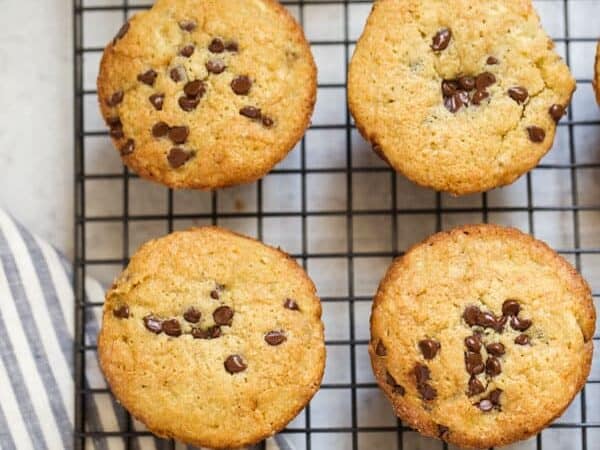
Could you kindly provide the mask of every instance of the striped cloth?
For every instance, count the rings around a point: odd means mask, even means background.
[[[0,209],[0,450],[25,449],[72,449],[74,445],[74,371],[73,367],[74,297],[71,280],[72,265],[54,248],[28,231]],[[101,393],[88,397],[85,414],[87,430],[102,431],[120,431],[126,429],[128,420],[124,409],[108,394]],[[103,389],[107,387],[98,365],[95,352],[86,352],[85,387]],[[101,450],[118,450],[126,448],[124,439],[117,437],[88,439],[86,448]],[[86,319],[85,339],[87,344],[96,342],[101,316],[101,308],[95,308]],[[141,450],[171,448],[169,441],[144,436],[130,440],[133,448]],[[103,301],[104,289],[96,280],[86,278],[87,301]],[[265,448],[269,450],[290,450],[290,444],[279,435],[254,448]],[[145,430],[143,425],[134,421],[133,429]],[[176,449],[192,448],[177,443]]]

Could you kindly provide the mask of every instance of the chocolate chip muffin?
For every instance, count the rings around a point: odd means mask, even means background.
[[[557,123],[562,116],[575,88],[575,82],[566,65],[553,49],[553,43],[541,27],[539,19],[529,0],[495,0],[474,2],[467,0],[380,0],[375,3],[352,59],[349,71],[349,105],[359,130],[372,145],[374,150],[395,169],[420,185],[459,195],[484,191],[511,183],[522,174],[534,167],[552,145]]]
[[[593,85],[596,95],[596,100],[600,106],[600,40],[597,45],[594,73]]]
[[[205,227],[171,234],[143,245],[107,293],[98,345],[101,367],[116,398],[138,419],[157,435],[174,438],[193,445],[212,448],[235,448],[256,443],[280,430],[303,409],[319,387],[324,370],[325,352],[320,303],[311,280],[295,261],[280,251],[217,227]]]
[[[138,13],[120,30],[104,51],[98,79],[98,97],[102,114],[110,130],[110,135],[125,164],[141,176],[175,188],[212,189],[256,180],[264,175],[289,152],[301,137],[309,123],[316,97],[316,68],[309,47],[299,26],[287,11],[276,0],[158,0],[150,10]]]
[[[461,447],[482,448],[505,445],[535,434],[560,415],[583,386],[590,371],[595,323],[595,312],[589,287],[571,265],[543,243],[515,229],[489,225],[472,225],[437,234],[417,245],[393,263],[380,285],[373,304],[369,352],[377,381],[401,419],[427,436],[438,438]]]

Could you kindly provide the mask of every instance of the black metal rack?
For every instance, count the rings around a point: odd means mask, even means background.
[[[87,300],[85,278],[90,268],[100,266],[113,267],[115,276],[128,260],[137,224],[164,223],[164,233],[177,229],[179,222],[196,221],[215,224],[238,219],[255,220],[257,238],[263,239],[265,221],[276,219],[294,219],[299,227],[299,247],[294,255],[306,268],[310,261],[325,259],[344,261],[346,266],[344,294],[322,297],[323,303],[345,305],[347,312],[347,338],[326,340],[328,348],[344,346],[348,351],[349,377],[346,383],[324,383],[321,390],[341,390],[349,396],[350,418],[347,426],[324,426],[311,419],[310,405],[305,411],[303,425],[292,425],[283,432],[288,436],[302,436],[293,442],[297,449],[332,448],[315,445],[315,435],[343,433],[348,439],[344,448],[366,448],[361,442],[361,433],[393,433],[397,449],[412,449],[405,436],[412,431],[400,423],[381,426],[365,426],[360,423],[358,392],[362,389],[376,389],[375,383],[361,381],[357,375],[357,354],[365,351],[367,340],[356,335],[357,309],[372,299],[357,292],[355,266],[364,258],[391,258],[400,255],[405,248],[399,241],[399,226],[409,217],[433,220],[432,231],[440,230],[453,222],[453,217],[468,215],[476,221],[494,221],[499,217],[526,216],[526,230],[535,235],[538,213],[563,213],[569,216],[569,245],[558,251],[572,260],[580,271],[600,266],[600,259],[596,262],[592,255],[600,255],[600,247],[581,239],[582,215],[600,212],[600,197],[591,202],[581,198],[581,177],[600,169],[600,153],[582,158],[577,150],[579,131],[595,127],[600,136],[600,119],[577,118],[575,101],[559,126],[569,153],[565,161],[541,164],[524,178],[522,201],[517,204],[499,204],[491,201],[489,193],[480,195],[475,201],[455,204],[440,194],[431,193],[431,204],[408,206],[401,201],[407,187],[401,177],[382,164],[357,165],[353,160],[355,156],[354,145],[358,138],[350,115],[343,103],[344,120],[337,123],[315,123],[310,130],[338,130],[346,144],[335,150],[345,162],[334,167],[314,167],[307,163],[307,139],[303,139],[298,148],[299,160],[294,168],[275,168],[268,177],[277,177],[281,184],[292,178],[300,190],[299,207],[282,211],[263,208],[268,188],[263,180],[256,182],[256,205],[252,211],[223,211],[219,205],[220,192],[196,195],[208,198],[209,210],[195,213],[177,210],[177,194],[165,188],[166,206],[164,213],[132,213],[131,184],[138,177],[124,168],[104,173],[90,172],[85,164],[90,139],[105,139],[107,152],[112,151],[105,128],[91,129],[84,117],[86,101],[95,102],[96,90],[84,84],[84,73],[102,52],[102,45],[85,45],[84,25],[90,15],[102,13],[118,14],[122,22],[137,11],[152,6],[137,0],[74,0],[73,11],[74,26],[75,188],[75,247],[74,282],[76,295],[75,388],[75,448],[106,448],[106,439],[119,440],[124,448],[140,448],[139,438],[153,436],[147,431],[139,430],[123,409],[116,429],[107,429],[94,425],[89,419],[89,401],[96,395],[111,396],[107,389],[90,387],[86,380],[86,357],[96,352],[95,342],[85,338],[90,311],[103,307],[102,303]],[[306,9],[336,5],[343,19],[343,37],[331,39],[310,39],[313,47],[337,46],[343,53],[343,62],[347,66],[355,41],[349,27],[351,10],[361,3],[367,7],[371,2],[363,0],[301,0],[282,2],[295,11],[302,25],[306,23]],[[558,429],[573,430],[572,447],[587,450],[600,448],[600,421],[587,420],[590,409],[585,388],[579,398],[578,420],[552,424],[549,430],[537,436],[533,448],[548,447],[544,435]],[[338,218],[346,233],[346,248],[324,253],[309,245],[309,221],[321,218]],[[587,43],[591,46],[600,36],[600,27],[595,35],[571,37],[569,15],[585,3],[600,3],[596,0],[543,0],[537,3],[554,3],[563,18],[563,35],[553,37],[559,45],[564,45],[566,61],[571,64],[573,46]],[[118,213],[92,214],[86,209],[87,186],[96,180],[118,184],[121,205]],[[308,177],[335,176],[340,183],[336,188],[346,190],[342,208],[311,208]],[[383,248],[369,249],[356,248],[353,238],[356,219],[381,217],[389,228]],[[97,225],[110,225],[121,243],[121,254],[114,257],[93,257],[88,254],[88,228]],[[383,207],[357,206],[354,194],[363,177],[373,177],[390,185],[389,204]],[[537,188],[534,174],[552,170],[568,192],[565,201],[545,203],[533,195]],[[329,90],[345,91],[345,79],[337,82],[319,83],[319,93]],[[175,448],[175,442],[152,440],[156,448]],[[590,91],[591,79],[577,79],[579,90]],[[586,387],[596,389],[600,379],[591,377]],[[431,448],[448,448],[431,440]],[[596,303],[600,297],[599,291],[593,293]],[[594,400],[600,410],[600,395]]]

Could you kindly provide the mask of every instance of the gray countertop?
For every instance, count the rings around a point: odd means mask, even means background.
[[[72,6],[69,0],[0,0],[0,97],[2,104],[0,111],[0,159],[1,173],[0,206],[7,209],[12,215],[42,237],[47,239],[68,255],[72,256],[73,190],[73,123]]]

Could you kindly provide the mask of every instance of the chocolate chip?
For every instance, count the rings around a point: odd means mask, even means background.
[[[454,96],[464,105],[468,105],[469,101],[469,96],[467,92],[465,91],[458,91]]]
[[[112,310],[114,311],[113,312],[113,316],[118,318],[125,319],[129,318],[129,309],[127,305],[122,305]]]
[[[482,382],[478,380],[475,376],[471,376],[468,383],[468,388],[467,395],[470,396],[474,396],[482,393],[486,390]]]
[[[500,397],[503,391],[502,390],[497,388],[492,391],[488,394],[488,398],[490,402],[494,405],[499,406],[500,404]]]
[[[189,57],[193,55],[195,48],[194,46],[190,44],[185,46],[181,49],[179,54],[182,56],[187,57]]]
[[[167,135],[169,132],[170,128],[168,124],[163,121],[160,121],[153,126],[152,131],[152,135],[157,138],[163,137]]]
[[[210,293],[210,297],[213,299],[218,300],[220,297],[220,292],[219,294],[218,290],[212,290]]]
[[[445,426],[446,425],[437,424],[438,432],[438,437],[445,439],[448,437],[449,433],[449,427]]]
[[[519,334],[514,340],[514,342],[518,345],[525,345],[529,344],[530,340],[528,335],[524,334]]]
[[[168,135],[169,139],[175,144],[184,144],[187,140],[189,133],[189,128],[186,126],[175,126],[170,128]]]
[[[274,125],[274,121],[270,117],[266,116],[263,115],[262,119],[262,123],[266,128],[270,128]]]
[[[437,396],[437,392],[432,386],[427,383],[430,379],[430,372],[429,368],[425,365],[417,363],[413,369],[413,373],[416,379],[417,389],[421,395],[424,400],[433,400]]]
[[[208,334],[206,330],[202,330],[201,328],[192,328],[191,332],[192,336],[196,339],[208,339],[209,334]]]
[[[492,410],[494,405],[493,404],[490,400],[486,399],[482,399],[481,401],[477,403],[478,408],[482,411],[484,412],[488,412]]]
[[[489,376],[494,377],[498,375],[502,372],[502,369],[500,361],[495,357],[494,356],[490,356],[486,361],[486,372]]]
[[[220,306],[213,312],[213,316],[214,320],[217,325],[224,325],[231,326],[233,317],[234,316],[234,312],[230,307],[226,306]]]
[[[416,379],[416,383],[418,384],[422,384],[430,380],[430,372],[429,368],[425,365],[423,364],[417,363],[413,369],[413,373]]]
[[[565,112],[565,108],[561,105],[557,104],[553,104],[549,109],[549,113],[555,122],[557,122],[561,119]]]
[[[495,325],[496,319],[494,315],[492,313],[488,312],[481,312],[478,319],[478,325],[479,325],[485,328],[491,328]]]
[[[496,342],[498,343],[491,343],[486,346],[486,349],[489,354],[496,356],[502,356],[505,352],[505,347],[502,343]]]
[[[498,332],[498,333],[502,333],[507,320],[506,316],[497,317],[493,314],[489,312],[480,312],[478,319],[477,325],[486,328],[491,328]]]
[[[246,106],[242,108],[241,108],[239,112],[240,115],[253,119],[257,119],[261,118],[261,110],[258,108],[251,106]]]
[[[476,91],[473,95],[471,101],[472,104],[476,105],[480,105],[483,100],[489,97],[489,93],[485,90],[476,90]]]
[[[465,364],[467,372],[472,375],[476,375],[482,373],[485,369],[483,361],[480,353],[472,352],[465,352]]]
[[[483,90],[488,87],[492,85],[496,82],[496,78],[495,77],[492,73],[488,72],[483,72],[476,77],[475,81],[475,85],[478,90]]]
[[[168,155],[167,159],[171,167],[176,169],[184,165],[192,156],[184,150],[178,147],[172,147]]]
[[[435,357],[440,348],[440,343],[432,339],[425,339],[420,341],[419,341],[418,345],[425,359],[429,360]]]
[[[526,88],[521,86],[516,86],[508,89],[508,95],[519,104],[523,103],[528,97],[528,92]]]
[[[449,97],[455,94],[458,89],[458,83],[454,80],[443,80],[441,85],[442,89],[443,96],[448,97]]]
[[[444,105],[449,111],[453,113],[458,111],[464,104],[468,104],[468,94],[464,91],[458,91],[451,96],[444,99]]]
[[[238,43],[234,41],[230,41],[225,44],[225,49],[230,52],[237,52],[239,49]]]
[[[162,324],[160,319],[153,315],[148,315],[143,318],[143,319],[145,327],[150,331],[156,334],[160,334],[162,330]]]
[[[398,384],[394,385],[392,390],[394,394],[398,394],[402,396],[406,395],[405,394],[405,388],[401,385]]]
[[[153,105],[156,110],[161,111],[163,107],[165,94],[152,94],[149,98],[150,103]]]
[[[121,90],[114,92],[106,101],[107,106],[112,107],[113,107],[121,103],[124,97],[124,92]]]
[[[432,39],[432,43],[431,46],[432,50],[437,51],[441,51],[447,48],[452,37],[452,33],[450,29],[446,28],[442,28],[436,33]]]
[[[187,83],[184,87],[184,92],[186,96],[195,98],[196,97],[201,97],[205,93],[206,89],[205,83],[201,80],[195,80]]]
[[[132,139],[128,139],[120,149],[120,152],[122,156],[126,156],[132,154],[135,149],[135,141]]]
[[[248,76],[243,75],[237,77],[233,79],[231,83],[231,87],[235,94],[240,95],[247,95],[251,88],[252,82]]]
[[[111,118],[107,120],[107,122],[110,128],[110,134],[113,138],[117,139],[121,139],[124,135],[123,129],[122,128],[122,124],[119,117],[114,117],[116,118]]]
[[[114,127],[118,128],[122,127],[122,123],[119,117],[117,116],[115,117],[111,117],[107,119],[106,120],[107,124],[112,128]]]
[[[120,139],[124,137],[124,133],[122,129],[123,128],[111,128],[109,132],[111,136],[112,137],[116,139]]]
[[[545,132],[542,128],[535,126],[529,126],[531,127],[527,127],[529,138],[532,142],[540,143],[544,141],[545,137]]]
[[[186,321],[192,323],[198,323],[200,320],[201,316],[201,312],[197,310],[197,309],[193,307],[189,307],[184,313],[183,316]]]
[[[183,96],[179,98],[178,103],[181,109],[187,112],[193,111],[198,105],[200,101],[199,97],[195,98],[185,97],[187,96]]]
[[[475,81],[474,77],[470,76],[464,76],[457,79],[458,83],[461,88],[466,91],[470,91],[474,89],[475,87]]]
[[[493,327],[492,328],[499,333],[502,333],[506,324],[508,318],[505,316],[495,317],[495,323]]]
[[[188,20],[183,20],[179,22],[179,26],[181,30],[189,32],[191,32],[195,30],[197,26],[197,24],[195,20],[187,19]]]
[[[521,331],[525,331],[532,325],[532,321],[528,319],[521,319],[517,316],[513,316],[510,321],[510,325],[514,330]]]
[[[221,336],[221,331],[220,327],[216,326],[212,326],[205,330],[203,330],[200,328],[193,328],[191,333],[194,338],[199,339],[215,339]]]
[[[436,389],[431,386],[431,385],[427,383],[424,383],[417,386],[417,389],[421,395],[424,400],[429,401],[430,401],[436,398],[437,394],[437,393]]]
[[[265,342],[272,346],[277,346],[281,344],[285,341],[287,340],[287,338],[283,332],[279,331],[269,331],[264,337]]]
[[[129,30],[130,26],[129,22],[125,22],[127,23],[123,24],[115,36],[113,40],[113,44],[115,43],[126,35]]]
[[[221,53],[223,52],[225,48],[224,44],[222,40],[218,38],[214,38],[210,43],[208,48],[210,52],[215,53]]]
[[[502,306],[502,312],[504,316],[516,316],[519,314],[520,310],[520,304],[515,300],[509,300],[511,299],[504,301],[503,305]]]
[[[444,98],[444,105],[447,110],[453,113],[458,111],[462,105],[459,101],[459,103],[456,102],[454,95],[452,95],[452,96]]]
[[[464,341],[465,345],[469,351],[474,352],[479,352],[481,348],[482,343],[481,341],[481,337],[478,335],[471,335],[473,336],[468,336]]]
[[[211,59],[206,62],[206,68],[209,73],[218,74],[222,73],[226,68],[225,62],[219,59]]]
[[[392,387],[392,389],[393,393],[398,394],[402,396],[405,395],[405,388],[396,382],[395,378],[388,372],[390,371],[386,371],[386,383]]]
[[[284,302],[283,306],[288,309],[296,311],[300,310],[299,309],[299,307],[296,301],[290,298],[287,298]]]
[[[226,370],[231,374],[240,373],[238,372],[244,371],[247,367],[246,363],[245,363],[240,355],[231,355],[225,360],[224,365]]]
[[[379,340],[376,347],[375,351],[376,355],[382,357],[387,355],[387,350],[385,346],[382,341],[383,340]]]
[[[462,316],[466,323],[470,326],[474,326],[478,324],[479,322],[479,317],[481,313],[480,308],[476,306],[472,305],[466,307],[464,311]]]
[[[138,74],[137,78],[139,81],[150,86],[153,86],[156,79],[158,75],[157,72],[152,69],[149,70],[139,75]]]
[[[182,333],[181,326],[178,320],[174,318],[173,319],[169,319],[162,322],[162,331],[166,334],[173,337],[179,337]]]
[[[489,56],[486,61],[486,64],[490,65],[494,65],[499,64],[499,60],[495,57],[493,56]]]
[[[116,139],[121,139],[121,138],[126,135],[123,132],[123,128],[111,128],[109,133],[110,133],[111,136]]]
[[[184,80],[187,78],[185,69],[181,66],[176,66],[170,70],[170,78],[175,82],[179,82]]]
[[[390,385],[391,386],[395,386],[397,383],[395,379],[390,373],[389,371],[386,371],[386,383]]]
[[[500,397],[503,391],[497,388],[489,393],[487,397],[482,399],[478,403],[474,404],[483,412],[488,412],[495,408],[500,410]]]

